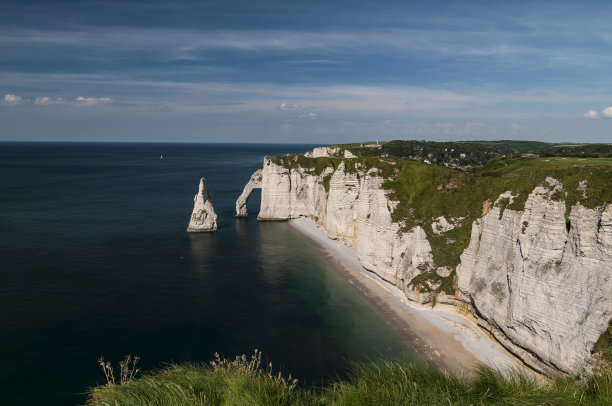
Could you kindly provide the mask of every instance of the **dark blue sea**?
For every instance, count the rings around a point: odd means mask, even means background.
[[[257,222],[260,194],[257,190],[249,201],[249,219],[235,219],[235,202],[253,171],[261,167],[264,156],[308,151],[311,145],[16,143],[0,143],[0,390],[0,405],[71,405],[84,403],[88,388],[106,382],[96,360],[101,356],[117,365],[126,354],[141,356],[140,368],[148,371],[174,362],[211,360],[215,352],[231,357],[259,349],[273,365],[309,384],[320,385],[345,374],[347,362],[383,357],[395,359],[413,356],[405,341],[378,308],[333,268],[322,252],[284,222]],[[213,234],[191,234],[185,233],[200,177],[206,177],[219,218],[219,231]]]

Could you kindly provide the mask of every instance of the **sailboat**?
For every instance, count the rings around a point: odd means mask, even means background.
[[[160,155],[160,160],[164,159],[163,158],[163,155]]]

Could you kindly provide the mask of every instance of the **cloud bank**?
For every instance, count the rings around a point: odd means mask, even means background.
[[[28,98],[8,93],[4,97],[4,104],[11,104],[32,103],[36,105],[57,105],[59,104],[68,105],[91,106],[99,104],[106,104],[114,102],[113,98],[107,97],[89,97],[77,96],[74,100],[70,101],[64,98],[60,97],[39,96],[32,98]]]
[[[598,118],[611,119],[612,117],[612,106],[608,107],[606,107],[599,113],[595,110],[590,110],[582,116],[583,118],[592,119],[600,119]]]

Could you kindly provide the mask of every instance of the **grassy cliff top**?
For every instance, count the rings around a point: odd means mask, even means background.
[[[545,180],[549,176],[561,182],[564,190],[552,196],[556,200],[565,200],[567,218],[571,207],[578,202],[587,207],[596,207],[612,201],[612,158],[574,158],[552,157],[548,158],[503,158],[494,160],[472,172],[467,172],[402,160],[396,163],[400,173],[385,182],[384,186],[390,191],[390,197],[400,202],[393,214],[394,221],[403,221],[407,230],[419,224],[423,227],[430,241],[436,265],[456,267],[459,262],[459,256],[469,243],[472,222],[483,215],[483,206],[487,201],[492,205],[503,192],[510,191],[514,197],[514,201],[503,200],[499,202],[503,209],[522,210],[529,194],[536,186],[541,185],[551,188]],[[448,220],[463,218],[455,229],[440,235],[434,234],[431,228],[432,221],[442,215]],[[580,185],[585,185],[584,196]]]

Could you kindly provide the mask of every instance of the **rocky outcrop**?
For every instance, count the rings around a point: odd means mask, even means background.
[[[214,209],[210,192],[205,180],[206,179],[201,177],[198,194],[195,195],[194,200],[194,207],[187,232],[209,232],[217,230],[217,216]]]
[[[432,222],[432,230],[435,234],[439,235],[451,230],[455,228],[454,224],[447,221],[447,220],[444,216],[440,216]]]
[[[354,154],[348,150],[345,149],[343,152],[344,159],[345,158],[351,159],[353,158],[357,158],[357,155]]]
[[[242,193],[239,197],[236,202],[236,217],[248,217],[247,208],[247,203],[250,196],[251,192],[255,189],[261,188],[262,182],[262,170],[260,169],[253,174],[248,182],[245,186]]]
[[[340,152],[340,148],[333,146],[324,146],[322,147],[316,147],[311,151],[305,153],[304,156],[311,158],[330,157],[337,156]]]
[[[345,240],[353,245],[363,266],[403,290],[408,299],[421,303],[434,301],[457,305],[471,312],[500,342],[530,365],[542,371],[580,372],[589,358],[595,342],[607,327],[612,314],[612,209],[606,205],[590,209],[577,204],[572,207],[567,222],[565,201],[552,198],[562,190],[562,185],[550,177],[547,185],[536,187],[529,196],[522,212],[505,208],[516,198],[510,191],[500,195],[495,203],[483,202],[483,216],[473,222],[469,246],[465,250],[456,269],[436,266],[425,230],[418,225],[402,233],[402,225],[392,221],[392,214],[398,202],[391,200],[382,185],[384,181],[376,168],[366,169],[357,165],[349,171],[343,162],[335,169],[331,166],[320,172],[297,165],[283,166],[266,157],[261,175],[262,199],[259,220],[281,220],[308,216],[332,238]],[[455,294],[434,293],[440,285],[440,277],[449,277],[454,270],[457,274]],[[441,217],[433,220],[433,232],[439,235],[451,229],[464,218],[448,219]]]
[[[352,158],[356,158],[358,157],[349,151],[349,150],[334,146],[325,146],[323,147],[317,147],[310,151],[305,153],[304,156],[309,158],[332,157],[341,157],[350,159]]]

